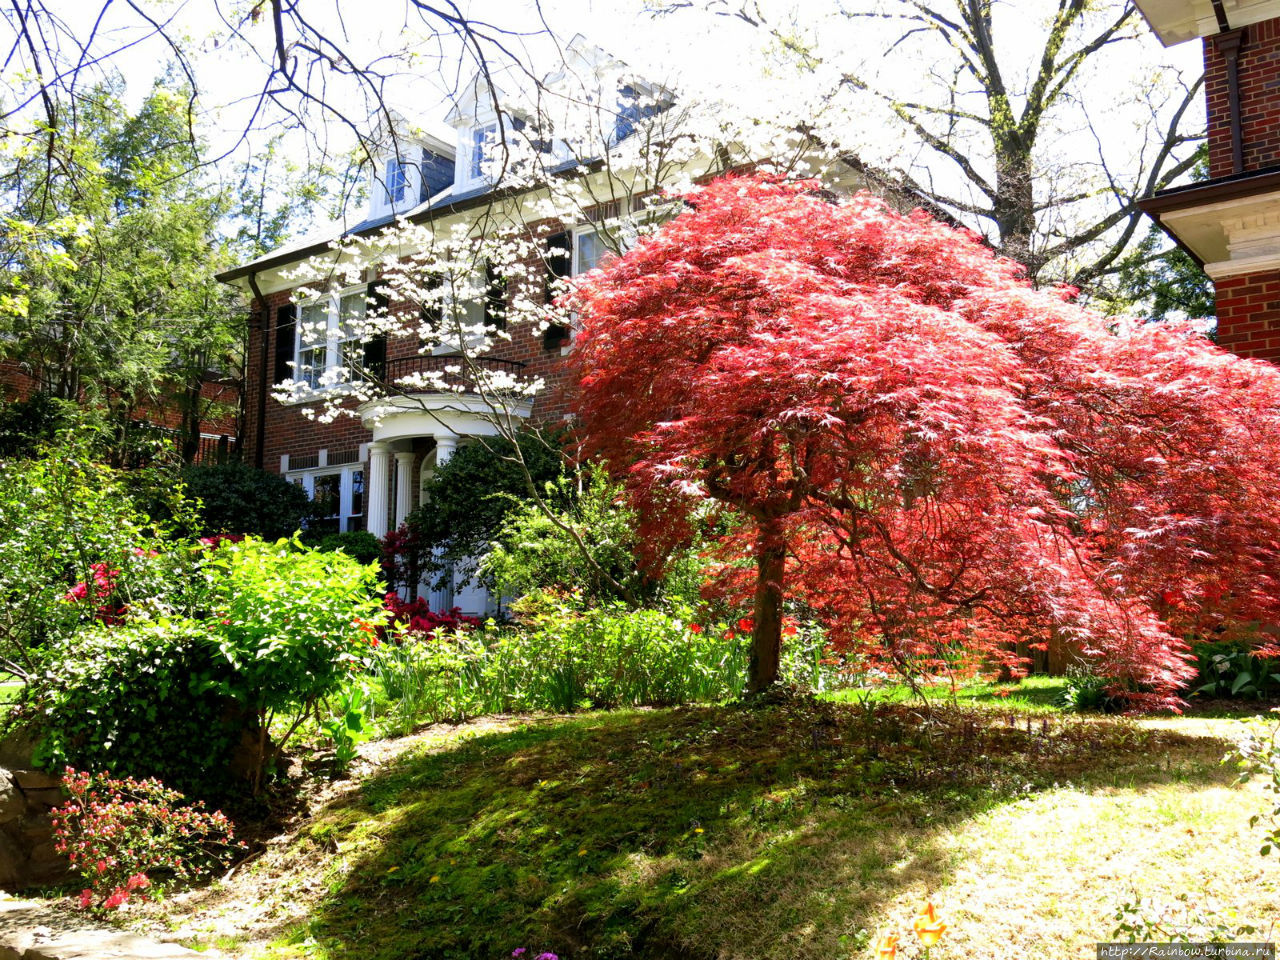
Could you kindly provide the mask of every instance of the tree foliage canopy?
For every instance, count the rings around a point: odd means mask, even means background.
[[[1069,303],[1071,291],[1037,291],[972,235],[941,225],[922,213],[900,216],[867,194],[833,204],[808,185],[743,178],[719,180],[685,198],[690,208],[619,260],[587,276],[574,296],[584,326],[576,356],[585,439],[627,482],[652,544],[679,534],[681,520],[710,499],[748,520],[727,548],[757,560],[755,588],[731,577],[725,587],[755,597],[756,688],[775,679],[783,586],[788,584],[824,617],[835,639],[905,668],[936,672],[1010,663],[1016,640],[1068,644],[1141,702],[1170,703],[1189,672],[1183,635],[1245,620],[1275,623],[1280,615],[1280,525],[1271,499],[1280,459],[1280,372],[1265,363],[1233,357],[1188,329],[1171,324],[1124,325]]]

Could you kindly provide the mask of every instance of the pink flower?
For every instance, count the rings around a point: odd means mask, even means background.
[[[79,897],[79,907],[82,909],[87,909],[91,906],[93,899],[93,895],[92,891],[88,889],[81,890]]]

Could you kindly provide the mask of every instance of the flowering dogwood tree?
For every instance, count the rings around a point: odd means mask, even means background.
[[[522,91],[517,73],[494,75],[484,95],[501,118],[501,132],[482,145],[483,203],[454,214],[446,206],[405,216],[375,235],[347,235],[293,271],[297,299],[333,294],[370,282],[368,299],[342,320],[342,362],[322,372],[295,365],[295,376],[276,385],[276,396],[323,420],[358,415],[367,423],[413,411],[432,419],[441,430],[450,430],[450,415],[460,409],[484,418],[495,435],[513,441],[546,384],[518,363],[503,362],[515,338],[552,333],[570,344],[576,320],[566,304],[555,301],[571,285],[568,229],[585,227],[602,247],[619,254],[673,213],[678,194],[726,170],[750,164],[779,172],[826,176],[833,183],[859,176],[836,144],[816,139],[809,124],[822,116],[822,104],[794,98],[787,104],[759,105],[748,114],[708,99],[687,100],[662,85],[649,83],[600,51],[591,51],[583,66]],[[313,319],[299,315],[300,342],[325,342],[328,315]],[[507,444],[511,457],[523,458],[519,444]],[[530,481],[528,494],[541,504],[540,490]]]
[[[1038,292],[976,238],[917,213],[904,217],[865,193],[839,203],[810,185],[755,178],[723,178],[685,197],[688,209],[620,259],[585,278],[572,297],[583,327],[576,354],[583,438],[628,484],[655,550],[709,503],[731,512],[738,522],[726,545],[754,561],[754,577],[731,565],[723,584],[754,603],[751,690],[762,691],[777,680],[784,597],[793,593],[820,613],[837,641],[900,666],[934,672],[1013,663],[1012,641],[1063,642],[1113,679],[1113,690],[1140,705],[1172,705],[1190,673],[1184,638],[1238,622],[1280,622],[1280,523],[1272,502],[1280,469],[1280,370],[1230,355],[1187,326],[1122,323],[1069,303],[1074,291]]]

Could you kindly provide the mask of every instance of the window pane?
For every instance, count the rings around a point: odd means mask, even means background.
[[[324,346],[300,350],[297,356],[296,368],[294,376],[296,380],[307,383],[313,388],[317,388],[324,370],[326,354],[326,350]]]
[[[583,273],[598,266],[605,255],[611,252],[605,242],[603,235],[599,232],[579,233],[576,238],[578,256],[577,263],[577,273]]]
[[[474,128],[472,138],[472,147],[470,167],[470,178],[474,180],[481,179],[484,172],[484,164],[486,157],[486,150],[496,141],[497,129],[496,124],[490,124],[485,126]]]
[[[406,172],[403,162],[393,157],[387,164],[385,178],[385,185],[388,202],[393,204],[400,203],[404,197],[407,180]]]
[[[358,530],[363,529],[364,501],[365,497],[364,490],[364,471],[357,470],[352,472],[350,512],[346,526],[346,530]]]
[[[308,525],[309,529],[324,531],[337,532],[339,528],[341,497],[341,473],[318,475],[313,480],[313,501],[315,517]]]
[[[365,318],[367,309],[367,296],[365,291],[356,291],[342,296],[339,303],[340,317],[340,322],[344,331],[349,330],[352,326]]]
[[[341,296],[339,304],[339,364],[348,371],[349,380],[362,380],[361,372],[364,358],[363,343],[359,336],[358,327],[365,317],[367,308],[367,296],[363,290]]]
[[[321,346],[328,340],[328,306],[327,302],[322,301],[302,305],[299,332],[299,342],[301,346]]]

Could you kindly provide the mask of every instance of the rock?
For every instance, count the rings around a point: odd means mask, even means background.
[[[33,767],[33,760],[36,746],[34,738],[24,729],[19,728],[10,732],[0,740],[0,766],[9,769],[29,769]]]
[[[26,812],[26,802],[24,796],[7,770],[0,769],[0,824],[11,822],[21,817]]]
[[[39,886],[60,884],[69,879],[72,873],[70,863],[64,855],[58,852],[53,839],[49,839],[32,847],[25,868],[24,886]]]
[[[17,889],[25,884],[25,875],[28,858],[25,850],[4,831],[0,829],[0,888],[9,889]]]
[[[11,775],[23,792],[48,790],[52,789],[61,791],[61,777],[41,771],[26,769],[12,770]]]
[[[22,791],[29,810],[33,810],[43,813],[65,802],[66,798],[60,789],[32,789]]]
[[[132,934],[96,925],[83,915],[61,906],[51,904],[5,898],[0,900],[0,960],[125,960],[132,957],[141,960],[208,960],[221,956],[215,951],[198,953],[174,944],[161,943]]]

